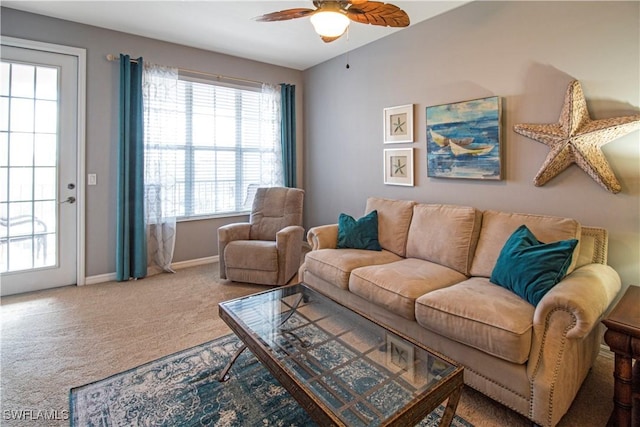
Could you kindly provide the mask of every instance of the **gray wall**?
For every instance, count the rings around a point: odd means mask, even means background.
[[[274,83],[286,82],[297,84],[298,114],[299,184],[305,188],[305,227],[336,222],[339,212],[362,215],[367,196],[470,205],[480,208],[569,216],[587,225],[604,226],[610,231],[610,262],[621,274],[625,284],[640,284],[640,137],[637,131],[602,148],[624,189],[619,195],[608,193],[574,165],[543,187],[533,187],[532,180],[547,155],[549,147],[513,133],[514,123],[556,123],[568,82],[573,79],[581,80],[591,115],[596,119],[637,113],[640,102],[640,4],[636,2],[474,2],[350,52],[348,70],[345,55],[302,72],[2,8],[1,34],[86,48],[88,55],[87,132],[87,172],[98,173],[98,187],[87,187],[87,276],[115,271],[115,224],[112,213],[115,200],[115,144],[117,133],[117,64],[105,61],[105,54],[129,53],[153,62]],[[497,95],[503,99],[504,180],[499,182],[435,179],[426,177],[425,106]],[[216,228],[245,217],[183,222],[178,227],[175,262],[217,255]],[[382,108],[415,103],[415,144],[382,145]],[[382,148],[415,146],[415,188],[383,185]]]
[[[116,149],[118,130],[117,108],[118,104],[119,72],[118,63],[105,60],[107,54],[127,53],[134,57],[142,56],[146,61],[212,73],[249,79],[275,84],[284,83],[296,84],[297,105],[303,105],[302,73],[299,71],[145,38],[23,12],[2,7],[1,14],[1,29],[2,35],[83,48],[87,50],[86,172],[98,174],[98,186],[86,186],[86,275],[91,276],[115,272],[115,217]],[[178,224],[174,262],[217,255],[217,228],[223,224],[249,219],[245,216],[182,222]],[[302,126],[298,126],[298,151],[302,152]],[[301,159],[298,168],[300,176],[298,181],[303,180]],[[302,123],[302,107],[297,118],[298,123]]]
[[[602,2],[474,2],[394,34],[349,53],[349,70],[345,55],[304,71],[305,103],[305,225],[310,226],[336,222],[340,212],[362,216],[367,196],[417,200],[421,202],[460,204],[482,208],[573,217],[586,225],[606,227],[610,233],[609,262],[622,275],[624,285],[640,284],[640,178],[639,131],[634,132],[606,145],[603,150],[623,188],[617,196],[607,192],[574,164],[543,187],[535,187],[532,181],[549,151],[548,146],[512,132],[515,123],[557,123],[568,83],[574,78],[581,82],[592,118],[597,119],[640,113],[640,2]],[[499,182],[427,178],[426,162],[425,107],[496,95],[503,99],[503,165],[506,178]],[[412,187],[383,185],[382,149],[414,146],[416,186]],[[382,108],[415,103],[415,143],[383,145]]]

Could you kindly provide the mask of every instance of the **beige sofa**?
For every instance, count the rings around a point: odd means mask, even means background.
[[[465,383],[543,426],[555,426],[568,409],[599,352],[601,340],[601,319],[621,288],[620,276],[607,264],[607,232],[602,228],[582,227],[575,219],[479,210],[472,207],[428,204],[408,201],[368,198],[365,213],[378,210],[378,238],[383,250],[337,249],[338,224],[312,227],[307,235],[311,249],[299,271],[301,280],[311,287],[347,306],[369,315],[386,326],[416,340],[462,364],[465,368]],[[574,238],[579,240],[567,275],[543,297],[535,307],[511,291],[490,282],[489,278],[503,245],[514,230],[522,224],[526,225],[541,242],[550,242]]]

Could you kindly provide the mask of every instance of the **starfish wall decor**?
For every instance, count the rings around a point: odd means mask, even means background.
[[[569,84],[558,123],[554,124],[517,124],[513,127],[515,132],[550,146],[550,151],[534,180],[535,186],[542,186],[572,164],[575,163],[604,188],[613,193],[621,192],[621,186],[618,181],[601,149],[605,144],[633,131],[640,128],[640,115],[629,116],[595,120],[591,120],[587,107],[585,98],[579,81],[575,80]]]

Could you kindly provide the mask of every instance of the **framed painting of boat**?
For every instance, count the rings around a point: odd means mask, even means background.
[[[490,97],[455,103],[426,107],[427,147],[427,173],[429,177],[446,178],[456,178],[490,180],[502,180],[501,112],[501,100],[499,96]]]
[[[385,108],[384,111],[384,143],[397,143],[414,142],[414,137],[413,108],[413,104],[409,104],[401,106]]]
[[[413,148],[402,148],[398,149],[384,149],[384,184],[396,185],[413,186],[414,184],[414,171]]]

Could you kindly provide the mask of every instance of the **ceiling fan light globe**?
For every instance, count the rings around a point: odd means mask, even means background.
[[[330,11],[321,11],[314,14],[309,18],[315,30],[320,36],[331,37],[337,37],[343,34],[350,23],[349,18],[340,12]]]

